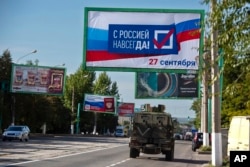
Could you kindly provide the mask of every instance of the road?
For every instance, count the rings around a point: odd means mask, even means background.
[[[65,136],[53,136],[49,137],[34,137],[28,142],[10,141],[4,142],[0,141],[0,167],[10,166],[27,167],[42,167],[46,166],[51,167],[125,167],[129,166],[134,167],[140,166],[147,167],[157,166],[158,167],[168,166],[175,167],[195,167],[202,166],[202,164],[206,163],[212,158],[208,155],[199,154],[191,151],[191,142],[189,141],[176,140],[175,151],[175,159],[171,162],[165,161],[164,155],[160,154],[152,155],[140,153],[140,157],[135,159],[129,158],[128,138],[102,137]]]

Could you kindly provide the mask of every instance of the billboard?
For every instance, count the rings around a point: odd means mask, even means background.
[[[45,94],[62,95],[64,90],[64,86],[65,80],[66,71],[65,68],[50,67],[38,66],[32,66],[24,65],[12,64],[12,71],[10,87],[10,91],[14,93],[38,93]]]
[[[83,67],[87,69],[113,70],[134,71],[177,70],[197,70],[199,65],[199,59],[202,34],[202,23],[204,16],[204,10],[178,10],[156,9],[134,9],[112,8],[85,8],[84,50],[83,57]]]
[[[115,114],[116,106],[116,100],[114,96],[104,96],[89,94],[85,94],[83,109],[84,111],[88,111],[99,112],[111,113]]]
[[[118,116],[125,116],[129,117],[133,116],[134,112],[135,104],[133,103],[125,103],[121,102],[120,104],[119,102],[118,109]]]
[[[137,73],[136,78],[136,98],[169,98],[197,98],[198,96],[199,88],[198,75],[195,70],[191,72],[185,73],[167,73],[145,72]]]

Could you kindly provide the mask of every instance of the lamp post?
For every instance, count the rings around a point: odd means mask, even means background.
[[[37,50],[35,50],[31,52],[22,56],[17,59],[16,63],[18,64],[19,61],[23,58],[27,56],[37,52]]]
[[[12,121],[11,125],[15,125],[15,107],[16,99],[14,94],[12,97],[13,104],[12,107]],[[17,59],[16,63],[17,65],[19,61],[23,58],[27,56],[37,52],[37,50],[35,50],[22,56]]]
[[[74,110],[75,106],[74,107],[75,99],[75,88],[73,84],[72,93],[72,103],[71,107],[72,115],[70,128],[71,130],[71,134],[74,134],[74,122],[73,118],[74,114]],[[82,104],[78,103],[76,119],[76,134],[79,134],[80,130],[79,126],[80,120],[80,111],[81,105]],[[84,75],[83,78],[87,78],[88,77],[88,73],[87,75]]]

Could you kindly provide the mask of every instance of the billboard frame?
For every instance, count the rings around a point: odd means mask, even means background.
[[[66,68],[60,67],[55,67],[45,66],[29,65],[18,64],[12,63],[11,77],[10,84],[10,92],[14,94],[20,93],[23,94],[39,94],[54,95],[59,96],[63,95],[65,89],[66,75]],[[58,91],[62,93],[54,93],[44,92],[28,91],[13,91],[14,75],[14,68],[16,68],[17,67],[26,68],[41,69],[45,69],[50,70],[50,69],[63,71],[63,79],[61,80],[61,84],[62,86],[61,91]],[[52,77],[53,73],[51,76]]]
[[[119,67],[97,67],[91,66],[91,67],[86,65],[86,58],[87,46],[88,22],[88,18],[89,14],[87,14],[91,11],[110,12],[139,12],[144,13],[142,12],[153,13],[189,13],[200,14],[200,21],[201,23],[200,28],[200,32],[199,49],[198,47],[199,53],[199,61],[201,62],[202,60],[203,49],[204,27],[204,21],[205,11],[200,9],[162,9],[132,8],[115,8],[89,7],[85,7],[84,10],[84,29],[83,44],[84,42],[83,49],[83,61],[82,65],[83,69],[89,70],[92,71],[107,71],[128,72],[167,72],[184,73],[191,69],[167,69],[147,68],[139,68]],[[201,64],[200,62],[197,70],[199,70]]]

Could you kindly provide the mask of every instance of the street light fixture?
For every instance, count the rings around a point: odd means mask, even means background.
[[[56,67],[65,66],[65,63],[60,64],[53,67]]]
[[[31,52],[22,56],[17,59],[16,63],[18,64],[19,61],[23,58],[29,55],[37,52],[37,50],[35,50]]]

